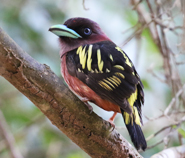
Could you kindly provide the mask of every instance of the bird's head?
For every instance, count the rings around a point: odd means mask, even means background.
[[[63,25],[59,24],[60,25],[54,25],[49,28],[49,32],[50,31],[58,36],[59,36],[61,47],[62,51],[61,52],[62,54],[69,51],[79,47],[79,46],[87,44],[90,44],[102,41],[108,40],[110,39],[106,36],[97,23],[91,20],[90,19],[77,17],[78,18],[72,18],[67,20]]]

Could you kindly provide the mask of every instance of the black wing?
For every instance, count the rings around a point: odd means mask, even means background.
[[[67,53],[66,61],[67,67],[69,74],[76,77],[84,83],[104,99],[108,100],[120,106],[125,112],[131,113],[131,107],[134,103],[130,107],[131,102],[128,101],[132,94],[139,91],[140,98],[141,98],[139,102],[143,102],[144,95],[142,90],[143,86],[137,73],[131,61],[125,53],[118,47],[110,41],[105,41],[87,45],[81,46],[78,48]],[[135,98],[134,102],[138,99],[139,98]]]

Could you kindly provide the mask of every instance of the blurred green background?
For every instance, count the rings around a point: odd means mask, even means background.
[[[108,36],[112,40],[125,51],[133,62],[144,84],[145,90],[145,105],[143,108],[143,117],[144,123],[143,130],[146,137],[150,136],[161,128],[169,124],[166,119],[159,119],[149,122],[144,116],[151,118],[155,118],[160,115],[171,100],[171,90],[169,86],[163,83],[146,70],[150,68],[162,79],[164,79],[162,64],[162,58],[158,49],[153,42],[147,29],[144,29],[139,38],[134,38],[126,44],[124,44],[128,37],[133,33],[134,29],[129,29],[137,24],[138,20],[137,13],[133,10],[128,0],[105,0],[97,1],[89,0],[85,1],[86,11],[83,7],[82,0],[57,0],[53,1],[47,0],[39,0],[35,1],[27,0],[18,0],[14,1],[6,0],[0,0],[0,27],[9,34],[18,45],[22,47],[25,51],[42,64],[47,64],[61,78],[60,69],[59,46],[57,36],[48,31],[49,27],[55,24],[61,24],[70,17],[84,17],[89,18],[97,22]],[[7,81],[0,76],[0,109],[3,113],[11,132],[15,138],[16,146],[25,158],[89,158],[89,156],[76,145],[55,127],[51,123],[27,98],[18,91]],[[116,117],[115,122],[118,131],[130,142],[130,138],[124,124],[122,117],[119,113]],[[5,158],[10,157],[9,152],[5,144],[2,136],[0,134],[0,157]],[[142,153],[143,157],[149,157],[165,148],[163,143]],[[113,112],[107,112],[93,105],[95,112],[107,121]],[[169,43],[174,51],[178,52],[176,45],[179,41],[174,35],[169,33]],[[170,130],[166,130],[158,136],[148,142],[149,147],[163,138]],[[170,146],[179,145],[178,136],[178,131],[171,136]],[[176,16],[175,23],[182,25],[182,15]],[[180,65],[178,70],[182,73],[185,65]],[[182,81],[185,81],[185,72],[181,74]],[[179,60],[185,60],[182,56]]]

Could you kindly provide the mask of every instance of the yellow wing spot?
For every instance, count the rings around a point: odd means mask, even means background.
[[[115,87],[112,83],[105,79],[102,80],[107,83],[112,87],[115,88]]]
[[[135,73],[133,72],[132,73],[135,77]]]
[[[121,80],[117,77],[115,76],[111,76],[119,83],[117,84],[121,84]]]
[[[133,112],[134,110],[135,123],[140,126],[141,126],[141,124],[139,114],[137,109],[134,105],[134,109]]]
[[[125,77],[122,73],[118,72],[114,73],[118,76],[123,78],[124,80]]]
[[[103,69],[103,64],[104,64],[102,60],[101,59],[101,53],[100,49],[97,50],[97,54],[98,66],[99,70],[102,71]]]
[[[126,60],[125,63],[131,67],[132,67],[132,63],[130,62],[128,58],[120,47],[119,48],[118,46],[114,48],[121,52]]]
[[[78,68],[78,72],[81,72],[80,68]]]
[[[99,81],[99,85],[105,89],[109,91],[112,91],[113,90],[109,85],[102,81]]]
[[[106,73],[109,73],[110,71],[107,67],[106,69]]]
[[[110,53],[109,57],[113,62],[113,58],[111,54]]]
[[[85,52],[86,51],[86,47],[85,45],[84,49],[80,48],[82,46],[80,46],[77,51],[77,54],[79,54],[80,64],[82,65],[82,69],[85,69],[86,62],[86,58],[87,56]]]
[[[128,99],[128,101],[131,107],[133,108],[134,103],[137,99],[137,88],[136,91],[133,93],[131,95]]]
[[[99,73],[97,69],[95,69],[95,73]]]
[[[115,65],[113,66],[118,69],[125,70],[123,69],[125,68],[120,65]]]
[[[113,78],[110,77],[106,79],[108,80],[114,84],[114,85],[118,87],[119,85]]]
[[[90,72],[93,73],[94,73],[94,70],[91,69]]]
[[[88,54],[87,64],[87,68],[90,72],[91,71],[91,67],[92,59],[91,60],[92,53],[92,49],[93,45],[89,45]]]

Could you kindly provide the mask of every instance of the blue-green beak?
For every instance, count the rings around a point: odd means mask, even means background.
[[[78,33],[73,30],[69,28],[65,25],[57,24],[59,25],[54,25],[49,28],[49,32],[50,31],[56,35],[60,37],[63,36],[63,37],[78,38],[82,38]]]

